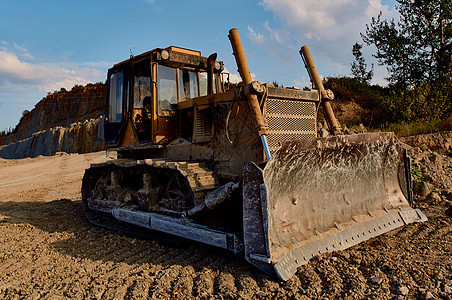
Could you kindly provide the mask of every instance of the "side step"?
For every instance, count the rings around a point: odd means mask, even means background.
[[[117,205],[118,203],[113,201],[99,200],[88,198],[87,203],[90,209],[109,214],[116,219],[127,223],[154,230],[185,238],[229,250],[235,253],[242,252],[244,248],[242,243],[237,234],[218,231],[203,225],[195,224],[183,219],[163,215],[150,212],[146,212],[138,210],[133,207],[126,208]]]

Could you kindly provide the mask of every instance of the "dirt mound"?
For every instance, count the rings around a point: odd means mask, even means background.
[[[346,250],[320,256],[301,268],[289,282],[276,282],[248,264],[242,256],[204,245],[185,241],[173,243],[138,239],[90,225],[84,216],[80,195],[81,178],[89,163],[105,160],[105,153],[78,155],[61,154],[50,157],[27,158],[22,160],[0,160],[0,297],[4,299],[41,298],[141,299],[234,298],[267,298],[282,299],[335,298],[414,299],[451,299],[452,292],[452,219],[444,213],[451,202],[451,158],[424,148],[411,149],[415,174],[419,173],[417,184],[428,181],[436,197],[416,194],[414,206],[420,207],[429,218],[427,222],[408,225]]]
[[[410,145],[414,147],[420,147],[424,149],[429,149],[452,157],[452,132],[439,132],[441,133],[426,134],[400,138],[401,140]]]

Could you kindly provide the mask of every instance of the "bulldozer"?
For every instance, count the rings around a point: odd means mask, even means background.
[[[224,81],[224,62],[216,60],[217,53],[204,58],[200,52],[178,47],[157,48],[114,65],[108,72],[104,135],[107,151],[117,151],[117,159],[91,165],[85,172],[82,184],[82,198],[87,218],[91,223],[115,229],[132,230],[142,229],[199,242],[244,254],[246,260],[272,277],[285,281],[290,279],[299,267],[322,253],[342,250],[406,224],[425,221],[426,217],[420,210],[412,208],[412,183],[409,157],[403,145],[393,133],[341,134],[341,127],[331,108],[332,92],[325,90],[308,47],[301,47],[300,54],[315,88],[303,90],[264,84],[252,79],[237,29],[231,29],[228,36],[243,84],[233,86]],[[324,113],[331,136],[317,137],[319,109]]]

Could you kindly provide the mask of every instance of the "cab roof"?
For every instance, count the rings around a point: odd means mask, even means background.
[[[207,70],[207,58],[202,56],[200,51],[193,50],[175,46],[170,46],[166,48],[156,48],[136,56],[132,56],[128,59],[118,63],[112,67],[115,68],[137,62],[146,59],[150,59],[155,62],[160,62],[164,61],[166,65],[181,67],[189,67],[202,70]],[[222,60],[217,62],[221,64],[221,70],[223,70],[223,64]]]

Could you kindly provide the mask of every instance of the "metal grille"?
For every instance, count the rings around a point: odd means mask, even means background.
[[[212,136],[212,109],[199,109],[197,106],[195,109],[195,118],[193,134],[193,143],[206,142],[210,141]]]
[[[267,121],[272,131],[281,132],[279,131],[287,132],[291,132],[295,129],[298,129],[295,131],[303,131],[303,132],[307,131],[312,132],[310,131],[315,131],[315,124],[312,120],[312,118],[301,117],[291,116],[287,117],[281,116],[268,116]]]
[[[293,101],[287,100],[267,99],[266,104],[267,112],[274,115],[289,116],[287,115],[294,116],[315,117],[316,112],[315,109],[315,103],[311,102]]]
[[[311,102],[294,101],[288,100],[267,99],[266,103],[265,118],[269,129],[267,138],[270,150],[272,152],[276,151],[280,146],[281,142],[293,139],[299,139],[312,138],[316,137],[316,110],[315,103]]]

